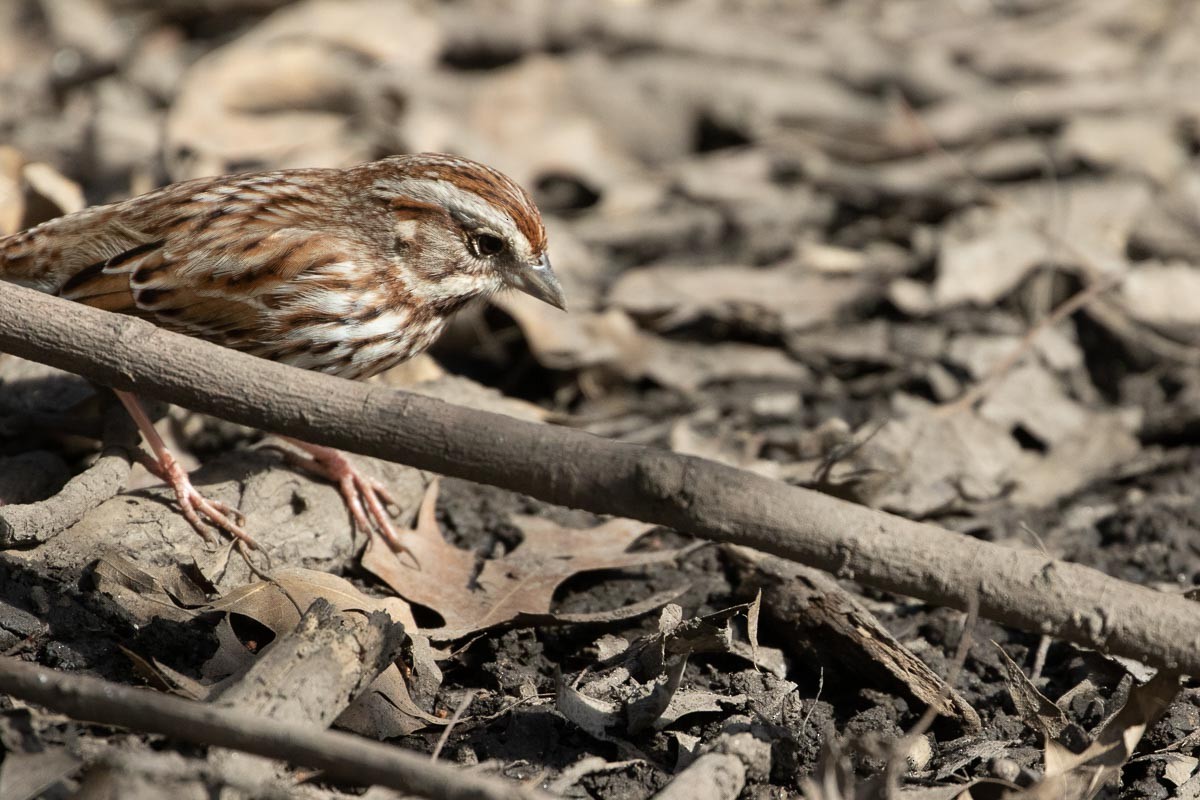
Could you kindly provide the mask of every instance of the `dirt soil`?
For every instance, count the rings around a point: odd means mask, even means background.
[[[716,460],[1011,547],[1033,549],[1176,595],[1200,584],[1200,5],[1170,0],[827,0],[408,2],[404,0],[11,0],[0,5],[0,235],[75,209],[200,175],[297,166],[344,166],[398,152],[453,151],[494,165],[531,189],[545,215],[570,314],[512,295],[464,312],[430,354],[373,379],[455,402]],[[420,570],[369,552],[331,486],[294,470],[260,432],[163,405],[158,426],[208,492],[241,508],[289,597],[342,597],[341,610],[386,607],[408,632],[400,663],[339,726],[559,795],[624,800],[662,792],[707,754],[734,754],[741,777],[672,787],[706,797],[1200,797],[1200,685],[1185,677],[1153,714],[1113,718],[1152,678],[1147,666],[915,601],[629,520],[609,521],[496,489],[362,459],[395,493],[400,522],[426,537]],[[263,584],[240,557],[193,534],[155,478],[118,455],[129,434],[108,392],[52,367],[0,358],[0,653],[54,668],[212,701],[299,618],[245,589]],[[5,695],[0,698],[0,798],[207,796],[363,797],[364,789],[301,771],[239,770],[198,745],[68,719]],[[1053,766],[1114,739],[1109,767]]]

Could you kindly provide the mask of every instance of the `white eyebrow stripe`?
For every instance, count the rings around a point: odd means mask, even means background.
[[[509,213],[471,192],[462,189],[445,180],[407,179],[391,185],[393,190],[419,201],[436,204],[470,219],[483,227],[489,228],[509,242],[520,259],[529,259],[532,253],[532,245]]]
[[[486,224],[498,221],[506,228],[515,231],[516,227],[515,222],[508,213],[485,201],[476,194],[466,191],[445,180],[409,179],[400,182],[397,188],[403,193],[419,201],[435,203],[453,211],[457,211]]]

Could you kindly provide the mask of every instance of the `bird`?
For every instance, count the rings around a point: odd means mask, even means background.
[[[274,361],[350,379],[366,379],[427,350],[457,310],[507,289],[518,290],[565,311],[566,297],[549,260],[546,228],[530,193],[501,172],[468,158],[436,152],[390,156],[347,168],[301,168],[201,178],[169,185],[122,201],[83,209],[0,239],[0,278],[103,310],[140,317],[158,326]],[[171,487],[184,518],[208,541],[213,528],[257,548],[238,510],[201,494],[160,437],[137,397],[117,390],[153,453],[140,455],[150,471]],[[297,463],[337,484],[357,527],[379,533],[396,552],[405,549],[386,509],[394,503],[384,484],[358,470],[340,450],[286,439],[308,456],[296,456]]]

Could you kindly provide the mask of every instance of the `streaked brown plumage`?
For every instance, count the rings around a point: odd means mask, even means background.
[[[539,213],[526,193],[502,174],[467,159],[427,154],[389,158],[345,170],[292,170],[187,181],[112,205],[87,209],[0,240],[0,277],[106,310],[138,315],[166,328],[282,362],[354,378],[369,376],[423,351],[436,337],[451,314],[473,299],[487,296],[511,284],[528,290],[528,278],[554,281],[544,262],[546,239]],[[470,241],[483,232],[504,242],[504,252],[490,258],[477,256]],[[561,306],[556,283],[533,292]]]
[[[0,278],[110,311],[136,315],[169,329],[281,362],[351,378],[370,376],[423,351],[435,340],[452,314],[468,303],[511,286],[562,308],[565,302],[546,255],[546,236],[539,212],[526,192],[504,175],[476,162],[439,153],[392,157],[343,170],[301,169],[200,179],[172,185],[129,200],[84,210],[0,239]],[[321,463],[321,470],[345,486],[347,462],[328,468],[329,450],[305,446]],[[145,431],[159,458],[159,471],[181,494],[181,487],[149,431]],[[351,503],[357,521],[363,522],[362,508]]]

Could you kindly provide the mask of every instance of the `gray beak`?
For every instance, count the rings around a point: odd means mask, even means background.
[[[533,264],[524,266],[516,272],[513,278],[510,282],[513,287],[535,298],[562,310],[566,311],[566,299],[559,281],[553,272],[547,255],[543,255],[539,261]]]

